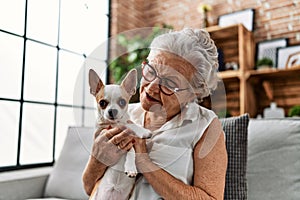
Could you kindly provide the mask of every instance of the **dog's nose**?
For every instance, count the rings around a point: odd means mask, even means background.
[[[118,113],[118,110],[116,109],[109,109],[108,112],[109,116],[111,119],[115,119]]]

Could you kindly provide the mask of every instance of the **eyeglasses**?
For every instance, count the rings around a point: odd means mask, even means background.
[[[174,93],[190,89],[191,88],[182,88],[184,89],[178,88],[178,87],[177,83],[167,78],[161,77],[157,75],[157,72],[154,67],[150,65],[147,61],[144,61],[142,64],[142,75],[145,80],[149,82],[151,82],[153,81],[157,78],[159,78],[159,87],[162,92],[164,94],[169,96],[174,94]]]

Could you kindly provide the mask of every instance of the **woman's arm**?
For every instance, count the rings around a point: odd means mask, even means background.
[[[214,119],[205,133],[194,149],[194,186],[195,186],[205,192],[207,199],[223,199],[224,193],[226,172],[227,168],[227,154],[225,142],[225,138],[223,130],[220,122],[218,119]]]
[[[86,166],[83,173],[82,179],[84,188],[87,194],[90,196],[96,183],[104,174],[107,167],[106,165],[102,163],[94,156],[92,155],[96,154],[94,152],[97,146],[101,144],[99,144],[99,138],[97,141],[97,139],[103,130],[104,131],[106,129],[97,129],[95,133],[94,134],[94,141],[91,155],[90,156]]]
[[[83,180],[84,189],[88,195],[92,195],[91,194],[96,183],[104,174],[107,167],[107,166],[98,161],[95,157],[92,156],[91,155],[84,171],[82,180]]]
[[[148,182],[152,185],[153,189],[165,199],[195,199],[199,200],[206,199],[223,199],[227,164],[227,155],[224,136],[219,119],[214,119],[200,140],[196,145],[194,151],[194,184],[191,186],[185,184],[154,164],[150,159],[144,148],[137,147],[136,152],[141,152],[137,156],[137,168],[141,171]]]

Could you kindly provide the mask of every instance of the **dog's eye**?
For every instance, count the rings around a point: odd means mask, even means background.
[[[126,100],[124,99],[120,99],[118,104],[119,104],[120,107],[125,107],[126,105]]]
[[[102,109],[105,109],[108,104],[109,103],[105,100],[100,100],[99,104]]]

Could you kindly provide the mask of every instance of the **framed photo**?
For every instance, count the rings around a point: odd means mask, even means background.
[[[287,61],[286,68],[299,67],[300,67],[300,51],[296,52],[290,55]]]
[[[282,47],[286,47],[288,44],[288,39],[286,38],[278,38],[280,39],[267,40],[257,43],[256,48],[256,61],[257,61],[263,58],[268,58],[272,60],[273,62],[273,66],[274,68],[277,62],[277,57],[276,52],[277,54],[277,48]]]
[[[238,11],[220,16],[218,20],[218,24],[220,27],[224,27],[227,26],[241,23],[242,24],[250,31],[253,31],[254,27],[254,9],[246,9],[244,10]]]
[[[300,45],[295,45],[297,46],[291,46],[278,48],[277,51],[277,63],[276,65],[278,69],[293,68],[291,67],[299,66],[300,64]]]

